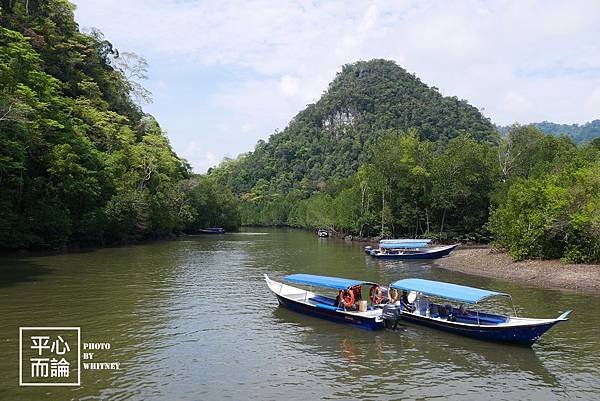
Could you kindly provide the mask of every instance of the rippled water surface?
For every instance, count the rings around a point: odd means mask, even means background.
[[[0,258],[0,400],[109,400],[318,399],[367,399],[548,400],[600,399],[600,298],[569,292],[523,287],[517,284],[455,273],[442,268],[444,260],[431,263],[382,262],[366,258],[360,245],[332,239],[317,239],[315,234],[291,230],[257,230],[216,236],[197,236],[171,241],[57,256]],[[407,277],[420,277],[488,288],[511,293],[520,315],[534,317],[554,317],[567,308],[575,310],[570,321],[551,330],[532,349],[478,341],[403,323],[398,331],[371,332],[300,315],[278,307],[262,279],[265,272],[275,279],[296,272],[302,272],[364,279],[384,283]],[[122,363],[119,371],[83,371],[81,387],[18,387],[18,331],[20,326],[80,326],[83,342],[110,342],[113,349],[100,353],[101,358]]]

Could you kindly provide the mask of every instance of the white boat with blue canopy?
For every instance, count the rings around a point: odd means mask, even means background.
[[[388,239],[379,241],[377,249],[370,246],[365,247],[366,254],[379,259],[437,259],[449,255],[459,244],[430,247],[431,239]]]
[[[265,274],[265,280],[269,288],[277,298],[280,305],[299,313],[374,330],[384,328],[383,320],[381,316],[382,310],[380,304],[385,301],[384,296],[384,289],[374,282],[334,277],[306,274],[294,274],[283,277],[283,281],[307,286],[324,288],[338,291],[336,296],[321,295],[311,291],[272,280]],[[369,296],[371,304],[362,299],[362,288],[370,285]]]
[[[547,331],[558,323],[568,320],[571,311],[566,311],[557,318],[551,319],[528,318],[518,317],[513,305],[514,316],[509,316],[484,312],[479,310],[478,305],[482,301],[496,297],[507,297],[513,304],[510,294],[443,282],[412,278],[397,281],[391,284],[390,288],[402,291],[401,302],[384,306],[384,317],[396,316],[394,324],[398,324],[398,319],[439,329],[461,335],[492,341],[527,345],[531,345],[536,341]],[[449,303],[437,303],[432,298],[442,299],[461,304],[457,307]],[[463,304],[473,305],[477,310],[467,308]],[[399,308],[398,312],[394,315],[394,308]]]

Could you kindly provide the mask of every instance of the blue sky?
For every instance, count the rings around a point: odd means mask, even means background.
[[[121,51],[132,51],[145,57],[150,64],[149,78],[144,84],[153,94],[154,103],[143,106],[146,111],[156,116],[167,133],[176,152],[192,164],[196,172],[203,172],[223,159],[251,150],[258,139],[266,139],[277,129],[282,130],[294,115],[308,104],[317,100],[343,64],[374,58],[391,59],[446,95],[454,95],[467,100],[498,124],[523,123],[546,120],[564,123],[582,123],[600,117],[600,1],[477,1],[446,2],[432,1],[280,1],[108,0],[75,0],[77,20],[82,28],[97,27]]]

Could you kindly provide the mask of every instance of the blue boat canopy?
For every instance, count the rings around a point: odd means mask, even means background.
[[[381,243],[427,243],[431,242],[431,239],[384,239],[379,241]]]
[[[401,248],[410,249],[424,248],[428,246],[428,242],[422,241],[424,242],[417,242],[403,243],[399,242],[393,243],[379,243],[379,247],[383,249],[403,249]]]
[[[497,296],[511,296],[507,294],[470,287],[443,282],[433,281],[421,279],[403,279],[393,283],[389,286],[397,289],[420,292],[424,294],[474,304],[486,298]]]
[[[432,241],[429,239],[390,239],[386,240],[380,240],[379,245],[380,248],[384,249],[415,248],[422,248],[426,247]]]
[[[287,281],[302,284],[330,288],[338,290],[344,290],[357,285],[369,284],[370,285],[375,285],[376,283],[357,280],[333,277],[315,275],[305,274],[294,274],[283,277]]]

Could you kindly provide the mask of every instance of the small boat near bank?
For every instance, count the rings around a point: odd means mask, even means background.
[[[368,255],[378,259],[397,259],[401,260],[412,259],[435,259],[444,257],[450,254],[459,244],[447,245],[448,246],[429,247],[431,239],[391,239],[387,240],[381,240],[378,245],[378,249],[370,246],[365,246],[365,253]]]
[[[372,330],[384,329],[384,322],[382,316],[382,308],[376,304],[383,302],[384,298],[383,289],[376,283],[342,278],[304,274],[294,274],[286,276],[282,279],[288,282],[309,286],[338,290],[338,295],[334,298],[314,293],[314,292],[272,280],[265,273],[264,278],[269,288],[277,298],[280,305],[296,312],[337,322],[356,326]],[[370,285],[370,291],[371,305],[368,305],[367,301],[362,299],[361,293],[363,285]]]
[[[321,238],[325,238],[329,237],[329,233],[328,231],[323,229],[319,229],[317,233],[318,237]]]
[[[204,234],[223,234],[225,233],[225,229],[220,227],[209,227],[211,228],[206,228],[198,229],[198,232]]]
[[[489,341],[526,345],[530,346],[534,343],[546,332],[558,323],[568,320],[571,310],[566,311],[557,318],[551,319],[525,318],[514,316],[508,316],[467,309],[462,304],[474,305],[486,299],[494,297],[506,297],[512,299],[509,294],[442,282],[412,278],[396,281],[390,285],[390,289],[395,289],[403,292],[404,302],[385,305],[383,311],[383,315],[386,320],[386,324],[402,322],[409,322],[434,328],[461,335]],[[459,308],[447,303],[442,305],[431,301],[429,297],[441,298],[446,300],[460,303]]]

